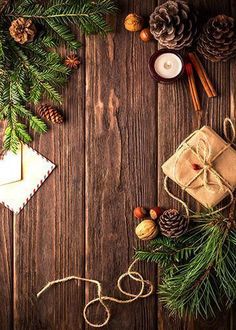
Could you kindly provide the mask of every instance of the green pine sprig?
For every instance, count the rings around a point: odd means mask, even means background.
[[[106,14],[115,14],[118,8],[113,0],[99,0],[95,1],[89,0],[49,0],[42,4],[34,0],[5,1],[0,14],[1,18],[0,23],[0,120],[7,120],[7,127],[5,132],[4,147],[7,150],[17,151],[20,141],[28,144],[32,139],[29,133],[29,128],[39,133],[43,133],[47,130],[47,126],[41,119],[36,116],[32,110],[32,105],[36,106],[42,99],[45,96],[54,103],[62,103],[61,93],[59,91],[61,86],[65,84],[71,72],[64,64],[63,58],[55,51],[56,47],[63,43],[76,52],[82,44],[77,39],[71,29],[72,25],[81,29],[84,33],[89,34],[94,33],[105,34],[109,32],[110,28],[105,19]],[[30,18],[37,27],[38,33],[34,41],[23,45],[19,44],[10,36],[9,28],[13,20],[20,17]]]
[[[232,306],[236,299],[236,226],[235,221],[232,217],[224,218],[221,214],[213,215],[198,214],[193,215],[194,220],[191,228],[189,232],[178,239],[172,239],[160,236],[150,242],[146,249],[138,249],[136,252],[136,258],[147,261],[156,262],[162,267],[162,279],[158,289],[159,298],[172,314],[182,317],[188,315],[205,318],[214,317],[216,313]]]

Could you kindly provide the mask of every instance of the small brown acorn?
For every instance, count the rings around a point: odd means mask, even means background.
[[[152,40],[153,38],[153,37],[152,33],[151,33],[149,28],[143,28],[145,29],[141,30],[140,35],[140,39],[144,42],[148,42]]]
[[[131,13],[125,18],[124,25],[126,29],[127,30],[131,32],[136,32],[141,30],[143,26],[144,22],[144,19],[140,16],[134,13]]]
[[[161,215],[163,212],[162,208],[158,206],[156,207],[154,207],[150,209],[150,217],[154,220],[158,219]]]
[[[144,207],[136,207],[133,212],[135,218],[136,217],[138,219],[142,219],[146,217],[148,212],[147,211]]]

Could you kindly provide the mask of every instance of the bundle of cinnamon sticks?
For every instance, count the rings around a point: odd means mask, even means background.
[[[188,60],[185,66],[186,72],[188,79],[189,88],[191,96],[195,111],[198,112],[202,111],[196,86],[195,79],[193,71],[193,66],[199,78],[208,97],[213,97],[217,96],[217,95],[216,91],[205,70],[196,53],[192,52],[188,53],[188,57],[189,61]]]

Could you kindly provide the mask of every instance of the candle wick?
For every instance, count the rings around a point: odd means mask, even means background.
[[[165,69],[169,69],[173,66],[172,65],[169,61],[164,63],[164,67]]]

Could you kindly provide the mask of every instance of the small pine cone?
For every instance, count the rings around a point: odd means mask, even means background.
[[[155,8],[154,12],[150,15],[150,30],[154,37],[161,45],[170,49],[174,49],[179,50],[185,47],[189,47],[192,43],[197,31],[196,25],[197,18],[193,11],[190,7],[189,4],[184,1],[179,0],[173,1],[170,0]]]
[[[164,212],[160,217],[159,222],[160,230],[163,235],[172,238],[176,238],[182,235],[187,231],[188,227],[188,219],[181,215],[178,211],[173,209],[169,209]]]
[[[68,56],[67,56],[65,60],[65,65],[71,69],[77,69],[79,67],[80,63],[80,61],[77,55],[73,54]]]
[[[235,28],[234,19],[225,15],[219,15],[212,18],[208,20],[208,21],[203,28],[203,30],[199,37],[197,45],[197,51],[201,54],[207,59],[213,62],[226,61],[232,57],[236,55],[236,35]]]
[[[12,22],[10,27],[9,29],[11,37],[17,42],[21,44],[24,44],[33,41],[36,33],[36,28],[31,19],[27,19],[20,17]]]
[[[38,110],[38,114],[42,117],[45,118],[53,123],[60,124],[64,122],[63,117],[59,112],[57,108],[50,105],[44,104],[40,106]]]

